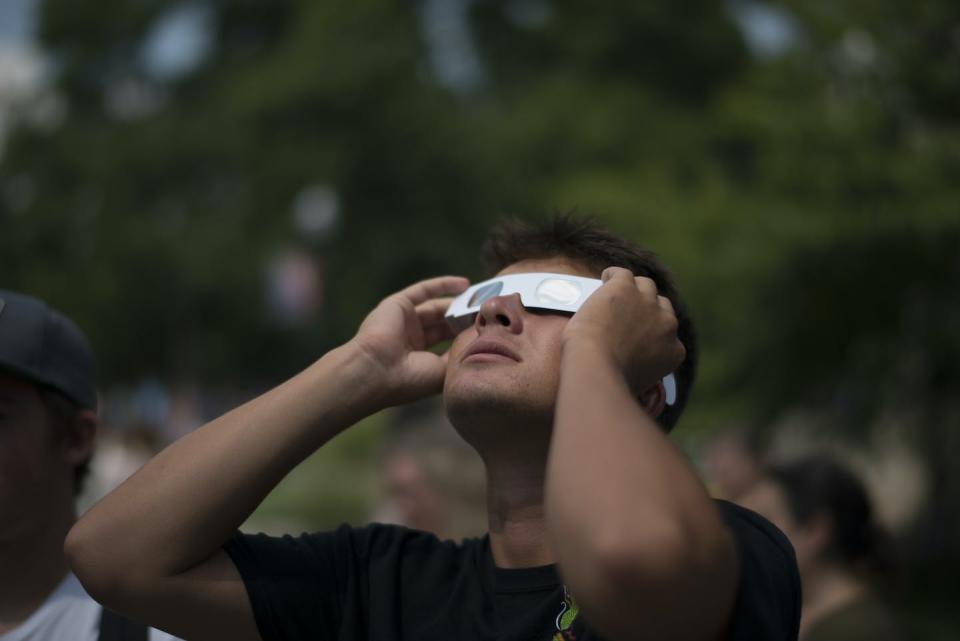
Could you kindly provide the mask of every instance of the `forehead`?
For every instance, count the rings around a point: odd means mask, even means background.
[[[584,262],[560,256],[546,258],[526,259],[510,265],[498,272],[497,276],[505,275],[542,272],[566,274],[592,278],[599,278],[599,274],[592,270]]]
[[[3,371],[0,371],[0,403],[11,403],[20,401],[35,400],[39,402],[39,393],[37,387],[32,383]]]

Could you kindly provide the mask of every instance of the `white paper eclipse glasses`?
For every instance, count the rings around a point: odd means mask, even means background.
[[[452,301],[444,317],[455,332],[459,332],[471,325],[483,302],[493,297],[519,294],[522,305],[526,308],[543,309],[571,313],[575,313],[587,298],[603,284],[601,280],[562,274],[544,273],[526,273],[500,276],[471,286]],[[671,373],[662,379],[665,391],[665,401],[667,405],[675,405],[677,394],[675,376]]]

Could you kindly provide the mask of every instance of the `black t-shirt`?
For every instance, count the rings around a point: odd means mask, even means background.
[[[224,546],[244,580],[263,641],[282,640],[398,640],[599,641],[577,610],[575,599],[567,594],[554,565],[521,569],[495,568],[487,536],[458,543],[437,540],[436,536],[402,527],[376,524],[356,529],[345,525],[331,532],[278,537],[237,534]],[[762,517],[730,503],[717,501],[718,508],[736,540],[742,571],[728,639],[732,641],[792,641],[797,638],[800,610],[800,585],[793,550],[784,535]]]

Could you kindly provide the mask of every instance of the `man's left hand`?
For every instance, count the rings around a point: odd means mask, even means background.
[[[678,322],[670,299],[659,295],[654,281],[645,277],[636,277],[627,269],[609,266],[602,274],[603,285],[593,293],[571,319],[563,334],[564,351],[586,348],[598,351],[623,373],[632,389],[639,391],[657,383],[662,377],[674,371],[684,361],[685,349],[677,335]]]

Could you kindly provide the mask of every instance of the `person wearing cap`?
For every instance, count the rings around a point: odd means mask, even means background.
[[[71,571],[63,552],[63,540],[76,519],[75,497],[81,490],[92,457],[97,426],[97,401],[93,354],[85,335],[70,319],[33,297],[0,289],[0,641],[44,641],[66,639],[81,641],[133,639],[165,641],[175,638],[104,609],[88,595]]]
[[[384,299],[363,321],[354,338],[281,385],[175,442],[94,508],[70,531],[66,548],[74,568],[91,593],[111,606],[192,639],[482,640],[517,639],[572,641],[657,639],[716,641],[720,639],[786,641],[796,638],[801,604],[794,552],[783,534],[755,513],[710,498],[689,462],[667,437],[688,399],[696,353],[692,324],[668,272],[656,257],[590,222],[561,216],[542,228],[508,223],[494,230],[487,246],[492,280],[469,287],[465,278],[449,276],[424,280]],[[292,537],[241,534],[236,529],[292,468],[341,431],[375,411],[442,392],[450,423],[485,461],[489,533],[457,543],[404,527],[376,524]],[[445,353],[429,350],[445,340],[453,340]]]

